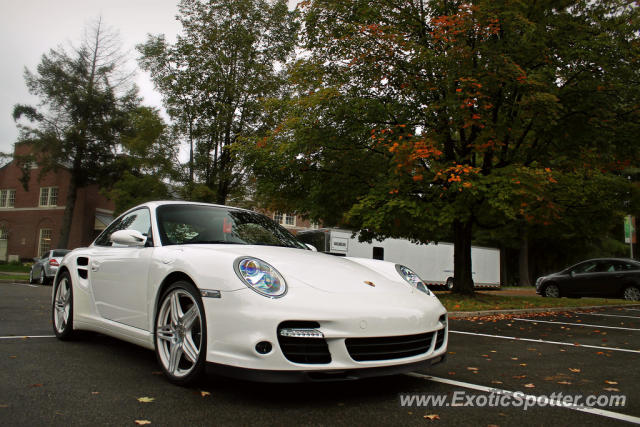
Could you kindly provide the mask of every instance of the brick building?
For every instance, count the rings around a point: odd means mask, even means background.
[[[14,151],[14,159],[0,169],[0,261],[10,261],[16,259],[31,259],[51,249],[57,249],[71,174],[63,167],[40,177],[40,169],[37,163],[31,165],[30,176],[26,191],[20,179],[23,173],[15,160],[16,156],[30,154],[31,146],[25,143],[16,143]],[[100,231],[112,220],[114,204],[100,193],[96,184],[78,190],[69,238],[69,249],[89,245]]]
[[[318,224],[312,222],[307,219],[304,219],[300,216],[290,213],[275,212],[265,211],[263,213],[273,219],[273,220],[289,230],[292,234],[296,234],[301,231],[314,230],[319,228]]]

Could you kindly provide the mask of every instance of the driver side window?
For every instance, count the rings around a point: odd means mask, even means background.
[[[148,208],[141,208],[129,213],[115,221],[95,240],[95,245],[102,246],[112,246],[112,243],[110,239],[111,234],[120,230],[135,230],[148,237],[146,246],[152,245],[151,227],[150,214]]]

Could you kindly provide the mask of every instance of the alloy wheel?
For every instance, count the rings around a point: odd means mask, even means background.
[[[634,301],[640,301],[640,290],[639,288],[634,286],[629,286],[631,287],[627,287],[624,291],[624,298],[625,300]]]
[[[203,341],[203,333],[202,317],[199,306],[193,296],[183,288],[175,288],[165,295],[159,311],[156,327],[156,344],[159,358],[165,370],[172,376],[176,378],[184,378],[192,372],[198,363]]]
[[[58,334],[63,334],[68,326],[71,309],[71,289],[70,284],[67,278],[63,277],[58,284],[54,300],[54,325]]]
[[[560,292],[558,286],[554,284],[549,284],[551,285],[546,286],[544,293],[545,293],[545,296],[552,298],[559,298],[560,296]]]

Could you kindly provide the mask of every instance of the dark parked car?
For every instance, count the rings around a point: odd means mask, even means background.
[[[629,259],[611,259],[594,259],[585,261],[570,267],[560,272],[538,278],[536,282],[536,292],[542,296],[551,297],[580,297],[584,296],[595,297],[623,298],[627,300],[640,301],[640,262]]]
[[[37,283],[44,285],[52,282],[55,276],[62,258],[71,250],[61,249],[49,250],[42,258],[34,258],[34,263],[31,268],[29,280],[30,283]]]

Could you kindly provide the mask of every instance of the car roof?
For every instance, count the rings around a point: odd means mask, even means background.
[[[183,205],[206,206],[224,208],[252,212],[254,211],[238,207],[202,202],[198,202],[179,200],[161,200],[159,201],[150,201],[136,206],[129,209],[124,213],[129,212],[141,207],[147,207],[155,209],[161,206],[168,205]]]

